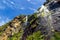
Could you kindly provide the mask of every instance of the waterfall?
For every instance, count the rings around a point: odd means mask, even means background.
[[[26,15],[25,19],[26,18],[24,25],[25,23],[25,26],[27,26],[28,16]]]
[[[28,16],[26,16],[26,23],[28,19]]]
[[[26,16],[26,21],[25,23],[27,26],[28,16]]]

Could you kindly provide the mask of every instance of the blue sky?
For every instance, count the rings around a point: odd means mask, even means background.
[[[34,13],[45,1],[46,0],[0,0],[0,26],[11,20],[18,15],[22,14],[29,15]]]

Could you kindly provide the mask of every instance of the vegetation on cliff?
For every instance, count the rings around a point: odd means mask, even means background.
[[[37,18],[37,16],[36,16],[37,14],[35,14],[28,16],[28,22],[27,23],[28,25],[27,26],[25,24],[26,19],[25,18],[26,18],[26,16],[18,16],[14,18],[11,22],[7,23],[5,25],[3,25],[0,27],[0,37],[2,35],[5,33],[6,33],[5,30],[10,30],[11,28],[14,28],[14,31],[12,30],[13,31],[12,34],[11,33],[9,33],[4,36],[8,35],[8,36],[6,40],[23,40],[26,39],[26,40],[44,40],[44,35],[41,32],[39,28],[41,26],[39,24],[40,24],[39,21],[40,21],[39,18]],[[54,33],[53,37],[51,37],[51,40],[60,40],[60,32],[56,32]],[[18,23],[21,21],[21,24],[18,25]],[[7,28],[9,27],[10,29]],[[37,27],[39,25],[39,27]],[[18,22],[16,23],[16,22]],[[20,29],[18,30],[18,29]],[[22,21],[21,20],[22,20]],[[16,22],[15,21],[16,21]],[[15,22],[15,23],[14,22]],[[8,32],[8,31],[7,31]],[[11,31],[10,31],[11,32]],[[15,31],[15,32],[14,31]],[[4,39],[5,40],[5,39]]]

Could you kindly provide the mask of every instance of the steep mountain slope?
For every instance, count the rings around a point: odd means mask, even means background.
[[[34,13],[34,14],[26,16],[27,15],[21,15],[16,17],[11,21],[9,23],[5,23],[7,24],[1,26],[0,29],[0,40],[60,40],[60,30],[59,32],[60,29],[55,29],[60,27],[54,27],[53,29],[53,25],[52,22],[54,21],[59,22],[60,20],[59,21],[60,16],[54,15],[55,16],[51,16],[51,13],[47,10],[45,6],[43,6],[37,10],[38,11]],[[53,17],[53,20],[56,16],[56,19],[52,21],[51,20],[52,18],[50,17]],[[56,22],[55,24],[57,24]],[[57,21],[57,19],[58,19],[58,20]]]
[[[44,31],[44,29],[42,29],[41,25],[40,25],[40,17],[37,16],[38,13],[36,13],[32,15],[26,16],[25,15],[21,15],[14,18],[13,20],[8,23],[2,26],[2,27],[0,27],[0,38],[1,40],[44,40],[44,36],[43,33],[42,33]],[[52,37],[52,40],[57,40],[57,39],[60,40],[60,35],[59,32],[55,32],[55,34],[54,37]],[[42,29],[42,32],[41,32],[41,29]],[[26,19],[27,18],[27,19]],[[46,31],[46,30],[45,30]]]

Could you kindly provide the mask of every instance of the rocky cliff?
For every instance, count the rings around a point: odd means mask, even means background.
[[[48,12],[45,12],[45,11],[48,11],[48,10],[46,10],[46,7],[43,6],[37,10],[38,11],[31,15],[26,16],[26,15],[21,15],[14,18],[14,19],[4,25],[3,25],[0,27],[0,40],[60,40],[60,33],[59,30],[53,29],[53,27],[51,26],[52,24],[51,24],[51,16],[50,16],[50,13],[49,14],[47,14]],[[45,9],[42,11],[43,8]],[[48,17],[46,17],[47,15]],[[45,26],[48,25],[48,26]],[[44,11],[44,12],[43,11]],[[49,16],[48,16],[49,15]],[[46,20],[47,20],[47,21]],[[54,21],[54,20],[53,20]],[[56,27],[57,28],[57,27]],[[53,35],[52,34],[53,34]],[[51,36],[52,35],[52,36]]]
[[[42,35],[46,33],[42,33],[47,30],[43,30],[47,28],[42,28],[44,27],[40,25],[40,21],[41,19],[38,15],[38,13],[34,13],[33,15],[27,15],[29,16],[22,15],[15,17],[13,20],[6,24],[1,27],[0,28],[0,40],[44,40],[44,35]],[[53,40],[57,39],[60,40],[60,38],[59,34],[60,36],[59,32],[55,32],[54,38],[53,36],[52,39]],[[41,31],[42,31],[42,32],[41,33]],[[56,38],[55,39],[55,37],[56,37]]]

